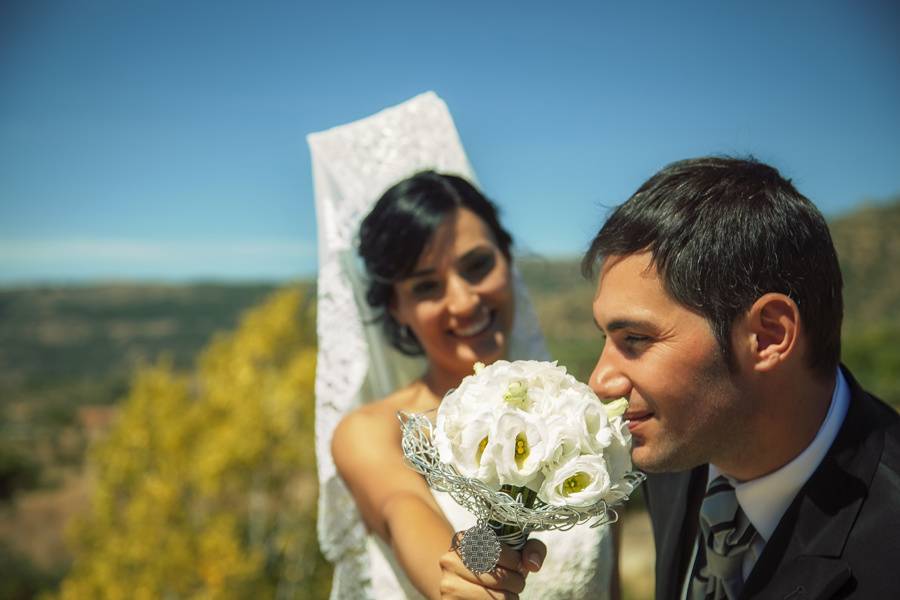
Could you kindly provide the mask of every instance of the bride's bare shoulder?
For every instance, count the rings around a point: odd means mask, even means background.
[[[365,430],[371,440],[371,436],[382,434],[394,437],[399,435],[399,422],[397,412],[423,412],[435,407],[434,403],[430,401],[426,386],[418,380],[409,385],[396,391],[382,399],[362,406],[347,414],[340,422],[335,432],[334,443],[340,443],[343,438],[348,437],[357,438],[356,434],[361,430]]]

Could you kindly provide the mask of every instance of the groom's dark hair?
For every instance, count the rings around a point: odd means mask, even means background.
[[[797,303],[809,344],[809,366],[821,375],[832,376],[840,358],[840,335],[843,312],[841,270],[825,219],[815,206],[775,169],[753,159],[705,157],[671,163],[646,181],[627,201],[615,209],[597,234],[582,262],[582,272],[589,278],[605,257],[649,251],[668,293],[681,304],[706,318],[729,365],[734,365],[731,343],[731,326],[760,296],[771,291],[786,294]]]

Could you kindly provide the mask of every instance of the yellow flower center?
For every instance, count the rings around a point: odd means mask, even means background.
[[[478,445],[478,449],[476,455],[476,463],[480,464],[482,456],[487,445],[488,441],[488,437],[484,437]]]
[[[563,483],[563,494],[567,496],[584,490],[590,483],[591,479],[589,475],[583,472],[578,472],[566,479]]]
[[[517,465],[521,470],[530,452],[527,440],[524,434],[521,433],[516,436],[515,451],[515,460]]]

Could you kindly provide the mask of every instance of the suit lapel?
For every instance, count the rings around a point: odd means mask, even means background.
[[[756,593],[745,590],[742,596],[749,597],[753,596],[783,600],[796,600],[823,599],[832,597],[851,576],[850,566],[842,560],[815,556],[799,556],[784,566],[768,584],[764,589]]]
[[[697,534],[697,519],[699,503],[704,493],[708,468],[704,465],[691,471],[649,475],[647,483],[647,499],[653,526],[656,549],[656,596],[657,600],[678,599],[693,548],[693,544]]]
[[[747,580],[742,596],[773,598],[822,598],[830,595],[852,576],[850,567],[840,559],[848,536],[865,499],[883,447],[883,433],[873,427],[872,401],[845,370],[851,393],[850,405],[840,432],[822,462],[788,508]]]

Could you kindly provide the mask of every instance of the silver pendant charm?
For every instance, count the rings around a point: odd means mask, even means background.
[[[499,560],[501,549],[500,541],[492,528],[485,522],[479,521],[475,526],[465,531],[460,542],[460,556],[465,566],[471,571],[476,574],[491,572],[496,566]]]

